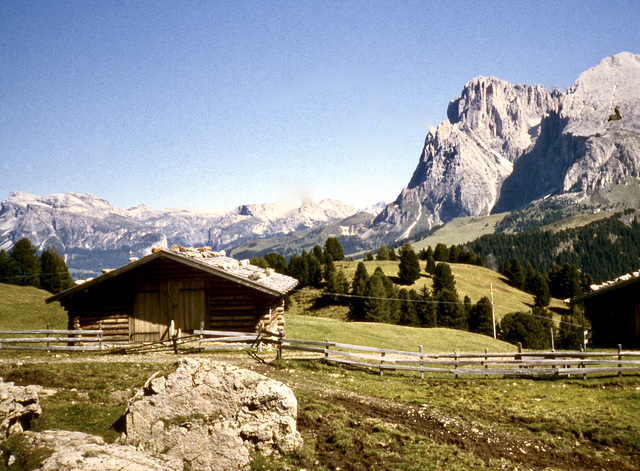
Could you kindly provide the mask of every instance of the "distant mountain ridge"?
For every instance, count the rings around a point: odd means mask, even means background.
[[[392,203],[375,219],[365,237],[382,237],[401,239],[457,217],[485,215],[517,209],[542,198],[562,195],[572,201],[588,201],[595,192],[602,199],[604,189],[611,185],[638,184],[640,173],[640,55],[624,52],[605,59],[581,75],[567,92],[549,91],[539,85],[512,85],[500,79],[479,77],[466,84],[460,96],[450,102],[447,112],[448,119],[428,133],[420,160],[408,185]],[[619,108],[621,119],[608,121],[615,107]]]
[[[226,250],[233,246],[261,238],[275,237],[335,222],[355,213],[355,208],[335,200],[326,199],[316,203],[307,203],[297,208],[285,211],[276,205],[268,204],[243,205],[229,212],[208,212],[179,209],[155,210],[144,205],[123,209],[93,195],[74,193],[40,196],[14,191],[0,206],[0,249],[9,250],[17,240],[27,236],[40,251],[49,246],[55,246],[65,255],[69,266],[93,271],[120,266],[126,263],[130,252],[137,256],[149,253],[152,247],[166,247],[172,244],[191,246],[210,246],[215,250]]]

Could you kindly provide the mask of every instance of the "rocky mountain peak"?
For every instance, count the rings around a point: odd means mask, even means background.
[[[566,94],[548,90],[540,85],[513,85],[494,77],[478,77],[467,83],[460,94],[449,103],[447,114],[448,118],[427,135],[421,157],[407,188],[403,189],[396,200],[375,218],[370,234],[382,232],[399,239],[457,217],[483,215],[517,208],[537,199],[556,194],[585,192],[612,183],[621,183],[640,176],[639,130],[640,124],[640,56],[628,53],[620,53],[603,61],[582,74]],[[617,105],[621,119],[607,121]]]

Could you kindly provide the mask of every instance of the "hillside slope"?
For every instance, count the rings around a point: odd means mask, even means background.
[[[46,291],[31,287],[24,287],[0,283],[0,330],[46,329],[48,323],[51,329],[67,329],[67,316],[65,311],[58,303],[46,304],[45,299],[52,295]]]

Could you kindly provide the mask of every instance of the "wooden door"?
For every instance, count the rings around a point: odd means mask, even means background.
[[[134,341],[157,341],[167,337],[167,328],[166,319],[163,323],[164,318],[161,306],[161,294],[159,290],[141,290],[134,293],[133,308],[133,316],[130,317],[129,326],[130,338]]]
[[[176,329],[180,329],[184,332],[191,332],[201,328],[201,323],[206,329],[208,326],[206,321],[207,317],[207,299],[203,281],[182,282],[177,292],[178,296],[173,318],[175,323]]]

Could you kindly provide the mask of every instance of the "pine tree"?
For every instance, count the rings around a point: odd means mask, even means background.
[[[301,288],[309,285],[309,269],[308,262],[306,258],[302,256],[298,256],[297,254],[293,254],[290,258],[288,267],[290,276],[296,278],[299,282],[299,287]]]
[[[323,278],[328,282],[331,275],[335,275],[336,271],[336,269],[332,258],[331,255],[327,254],[325,258],[325,266],[323,272]]]
[[[364,309],[364,298],[367,284],[369,279],[369,275],[363,262],[359,262],[357,266],[355,274],[352,283],[351,295],[353,296],[350,302],[350,311],[349,318],[352,320],[364,320],[365,316]]]
[[[389,260],[393,261],[397,261],[398,259],[398,257],[396,253],[395,249],[391,249],[389,253]]]
[[[462,304],[456,291],[445,289],[437,293],[434,297],[437,304],[437,323],[439,327],[444,327],[463,330],[467,329],[466,322],[466,318]]]
[[[264,256],[265,261],[268,263],[269,267],[274,269],[277,273],[284,274],[288,274],[288,265],[284,256],[275,252],[271,252]]]
[[[302,257],[306,259],[308,268],[309,278],[309,283],[311,286],[318,287],[322,284],[323,274],[322,266],[318,259],[311,252],[307,252],[303,251]]]
[[[339,241],[336,237],[330,237],[325,240],[324,250],[325,254],[331,255],[333,261],[340,261],[344,260],[344,256],[342,247]]]
[[[509,280],[511,285],[519,289],[523,289],[525,284],[525,279],[524,272],[518,258],[511,259],[510,271],[505,274]]]
[[[428,274],[432,275],[435,271],[436,266],[436,262],[432,255],[428,255],[427,257],[427,261],[425,269]]]
[[[377,253],[376,256],[376,260],[380,261],[389,260],[389,255],[390,253],[388,247],[384,244],[382,244],[379,248]]]
[[[402,245],[401,251],[398,275],[402,283],[409,285],[413,283],[420,278],[420,267],[418,258],[410,243]]]
[[[478,301],[472,308],[469,315],[469,330],[472,332],[493,336],[493,320],[491,306],[491,302],[489,298],[485,296]]]
[[[449,250],[446,245],[442,243],[438,243],[435,248],[433,256],[436,262],[448,262],[449,260]]]
[[[416,301],[420,298],[418,294],[414,289],[409,290],[402,288],[398,294],[400,300],[400,314],[398,324],[402,325],[418,327],[421,323],[418,314],[417,305]]]
[[[444,262],[442,262],[437,264],[433,274],[433,287],[434,297],[438,295],[442,291],[446,290],[450,291],[455,292],[455,280],[449,264]]]
[[[5,283],[10,284],[15,282],[12,275],[13,275],[9,258],[5,250],[3,248],[0,252],[0,283]]]
[[[459,259],[461,253],[459,248],[455,245],[451,245],[449,249],[449,262],[454,263],[458,263]]]
[[[365,320],[372,322],[379,322],[395,324],[399,321],[399,308],[397,300],[398,294],[391,280],[385,275],[380,267],[377,267],[367,284],[365,291],[366,300],[364,304],[365,316]]]
[[[16,284],[24,286],[32,286],[39,287],[40,261],[36,249],[27,238],[22,238],[16,242],[8,257],[12,272],[16,279]]]
[[[374,257],[372,251],[369,251],[364,258],[364,261],[373,261],[374,259]]]
[[[422,326],[427,327],[437,327],[437,318],[436,305],[433,298],[430,293],[428,287],[424,285],[420,293],[420,300],[421,302],[417,303],[417,313]]]
[[[549,305],[551,298],[549,288],[545,278],[542,274],[536,272],[534,276],[530,286],[531,292],[534,296],[535,306],[545,307]]]
[[[40,256],[41,271],[40,276],[40,286],[44,289],[54,294],[72,287],[74,283],[63,258],[58,253],[56,247],[48,247]]]
[[[326,263],[325,258],[322,247],[318,246],[320,245],[315,245],[313,248],[312,252],[316,258],[320,261],[321,265]]]

